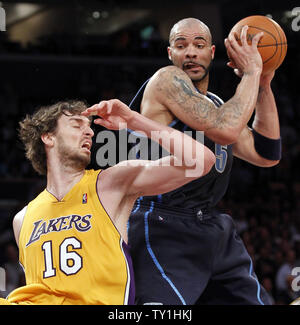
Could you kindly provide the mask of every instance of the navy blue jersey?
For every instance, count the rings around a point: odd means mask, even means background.
[[[212,209],[222,198],[227,190],[229,181],[233,158],[231,145],[219,145],[204,136],[204,143],[216,156],[216,161],[215,165],[208,174],[189,183],[173,191],[157,196],[148,196],[143,198],[143,201],[154,201],[168,206],[186,208]],[[193,138],[198,140],[196,131],[176,118],[168,125],[182,132],[188,132],[188,134],[193,136]],[[147,83],[146,81],[129,105],[134,110],[139,111],[144,90]],[[159,148],[159,157],[153,157],[153,150],[151,154],[151,147],[159,146],[157,144],[151,143],[151,140],[147,140],[148,157],[144,156],[140,158],[152,160],[157,159],[167,154],[162,148]],[[216,109],[223,103],[222,100],[212,93],[208,92],[206,96],[215,104]],[[135,145],[138,159],[142,150],[138,145],[137,145]]]

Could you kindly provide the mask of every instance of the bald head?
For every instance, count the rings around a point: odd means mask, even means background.
[[[210,45],[212,41],[212,37],[210,31],[210,30],[207,25],[198,19],[194,18],[186,18],[177,22],[172,28],[170,32],[169,39],[170,46],[174,40],[177,33],[185,29],[198,29],[200,30],[207,35],[207,39],[210,43]]]

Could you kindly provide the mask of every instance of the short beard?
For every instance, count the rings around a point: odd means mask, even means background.
[[[59,160],[63,166],[73,168],[71,169],[79,170],[77,171],[83,170],[87,167],[90,162],[90,156],[85,155],[81,155],[74,150],[70,149],[67,145],[66,147],[64,140],[62,138],[58,140],[60,141],[60,143],[58,149]]]
[[[202,65],[201,66],[204,70],[205,72],[203,76],[201,78],[197,79],[192,79],[193,82],[199,82],[205,79],[208,75],[211,69],[212,65],[212,60],[211,60],[207,68]]]

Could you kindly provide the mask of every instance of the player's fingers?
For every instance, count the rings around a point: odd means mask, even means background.
[[[95,118],[93,122],[96,124],[98,124],[102,125],[103,120],[101,118],[97,118],[96,120]]]
[[[98,104],[96,104],[88,108],[80,114],[83,114],[81,115],[88,116],[93,115],[92,113],[96,111],[97,111],[98,107]]]
[[[238,77],[242,78],[243,74],[239,69],[235,68],[234,71],[234,72]]]
[[[119,123],[118,126],[112,119],[112,121],[108,119],[103,119],[99,118],[101,119],[95,119],[94,123],[102,126],[108,129],[113,130],[117,130],[122,128],[126,129],[127,127],[127,125],[123,123]]]
[[[98,109],[104,111],[102,110],[107,109],[108,103],[110,101],[100,101],[98,104]]]
[[[235,67],[236,69],[236,65],[233,61],[229,61],[228,63],[227,61],[227,66],[234,69]]]
[[[236,51],[240,47],[233,33],[231,33],[228,35],[227,42],[227,47],[228,45],[227,49],[230,48],[232,50]]]
[[[113,104],[112,100],[109,100],[105,101],[101,101],[98,105],[98,112],[100,116],[109,115],[112,113],[113,105]]]
[[[96,108],[94,109],[95,110],[91,109],[91,113],[96,113],[91,115],[97,115],[101,117],[106,115],[107,114],[108,106],[108,101],[101,101],[101,102],[97,104]]]
[[[112,124],[108,121],[104,119],[98,118],[94,120],[94,123],[98,125],[104,126],[105,128],[109,128],[111,125]]]
[[[236,58],[237,53],[235,48],[234,47],[234,43],[235,45],[235,46],[239,46],[236,41],[230,41],[229,37],[228,39],[225,39],[225,45],[227,52],[227,54],[230,60],[234,62]]]
[[[109,114],[111,114],[112,110],[113,103],[110,99],[110,101],[107,101],[106,113]]]
[[[244,25],[242,29],[240,39],[241,37],[241,42],[242,46],[246,46],[248,44],[247,41],[247,37],[248,25]]]
[[[230,40],[229,42],[229,37],[225,39],[224,42],[227,52],[227,54],[229,57],[230,59],[230,55],[233,49]]]
[[[252,41],[252,45],[253,47],[257,47],[258,44],[261,38],[262,38],[264,34],[265,33],[261,32],[257,34],[253,37]]]
[[[103,117],[106,115],[107,115],[108,103],[108,101],[101,101],[101,102],[92,106],[88,108],[83,112],[82,111],[82,115],[88,116],[92,116],[94,115],[98,116]]]

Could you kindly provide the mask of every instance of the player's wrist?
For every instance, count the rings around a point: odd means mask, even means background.
[[[245,70],[243,75],[246,76],[260,77],[262,72],[262,67],[256,66],[257,67],[253,67]]]
[[[151,137],[151,131],[162,131],[166,129],[167,129],[167,127],[146,117],[139,113],[134,111],[132,111],[132,115],[128,121],[127,120],[127,125],[129,129],[139,132],[139,131],[144,132],[145,132],[147,136]]]
[[[260,83],[260,87],[264,89],[265,90],[271,90],[271,82],[274,76],[274,71],[270,72],[272,73],[264,74],[261,75]]]
[[[127,119],[127,124],[128,128],[132,129],[133,130],[137,130],[137,129],[139,126],[141,116],[138,112],[132,111],[131,110],[130,115]],[[141,127],[140,128],[141,130]]]
[[[272,92],[272,90],[270,84],[266,83],[267,84],[262,84],[260,83],[259,87],[259,91],[258,96],[259,94],[258,100],[260,100],[262,95],[264,96],[265,95],[271,92]]]

